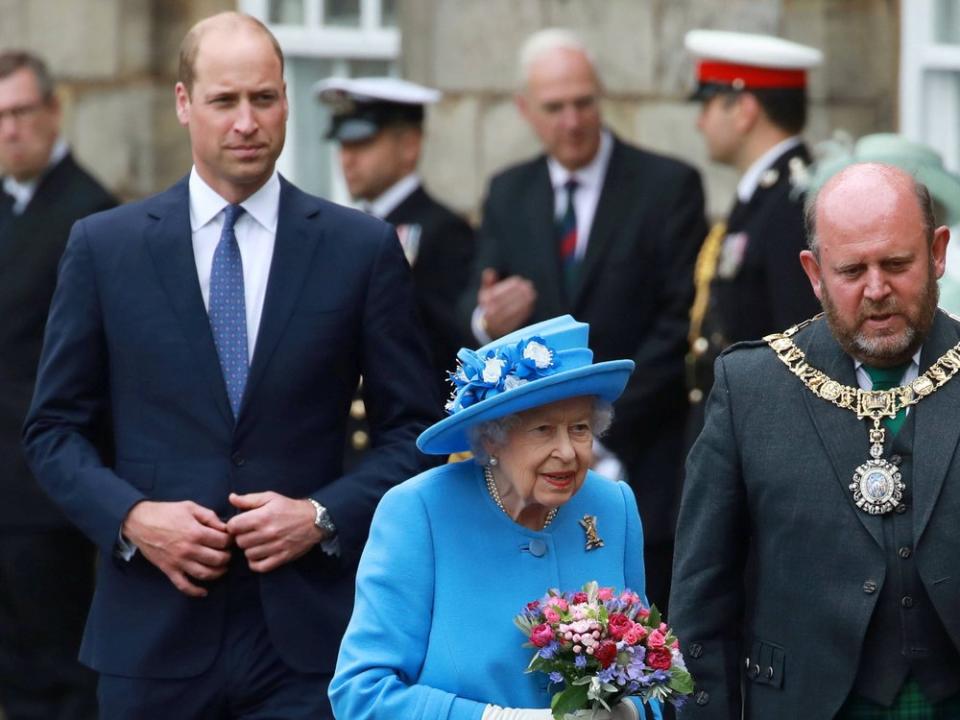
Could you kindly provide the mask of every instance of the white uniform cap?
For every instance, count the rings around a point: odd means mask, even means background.
[[[382,101],[395,103],[420,105],[436,103],[442,96],[441,92],[406,80],[390,77],[365,77],[361,78],[330,78],[320,81],[314,85],[314,91],[322,102],[336,103],[342,96],[347,96],[356,102]]]

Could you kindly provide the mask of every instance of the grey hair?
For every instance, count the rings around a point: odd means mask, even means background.
[[[932,245],[935,230],[937,226],[933,199],[927,187],[913,174],[906,169],[893,164],[881,163],[869,163],[886,169],[908,174],[912,180],[913,190],[921,212],[925,235],[929,245]],[[804,219],[808,248],[819,261],[819,240],[817,236],[816,221],[817,205],[821,194],[830,183],[829,179],[818,188],[807,195],[804,204]]]
[[[519,51],[518,78],[520,90],[525,89],[528,81],[532,65],[543,55],[554,50],[563,49],[579,52],[585,56],[591,65],[595,68],[594,58],[581,38],[574,31],[564,28],[546,28],[529,35]]]
[[[518,425],[521,419],[517,412],[500,418],[478,423],[468,429],[468,436],[474,460],[478,465],[487,465],[492,455],[485,450],[488,443],[496,451],[506,446],[510,431]],[[613,421],[614,411],[612,404],[598,398],[594,398],[591,422],[592,432],[595,438],[601,437],[609,428]]]

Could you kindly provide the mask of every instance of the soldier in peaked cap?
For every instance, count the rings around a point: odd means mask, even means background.
[[[735,199],[727,219],[714,225],[700,253],[695,274],[697,290],[691,320],[688,378],[692,407],[689,437],[694,438],[702,426],[703,401],[713,382],[713,363],[718,354],[730,344],[780,330],[816,313],[819,307],[797,257],[805,245],[801,188],[811,156],[800,135],[807,119],[807,71],[821,63],[821,51],[771,36],[694,29],[685,36],[686,49],[697,59],[697,87],[692,98],[703,103],[697,126],[705,138],[711,160],[734,167],[740,174]]]
[[[468,223],[428,194],[417,171],[423,140],[424,107],[441,99],[438,91],[396,78],[374,77],[353,79],[333,78],[319,82],[315,88],[321,101],[331,108],[332,116],[327,138],[339,142],[341,167],[351,196],[368,212],[395,225],[405,253],[412,268],[417,307],[424,328],[438,384],[438,399],[449,393],[444,371],[459,347],[468,343],[461,335],[454,314],[457,297],[466,283],[474,245],[474,232]],[[356,464],[368,444],[364,402],[358,397],[352,405],[345,463],[348,468]]]

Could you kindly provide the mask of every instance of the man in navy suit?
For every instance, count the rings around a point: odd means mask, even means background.
[[[156,197],[91,217],[75,225],[62,263],[24,439],[31,468],[64,511],[100,548],[97,589],[81,649],[81,659],[100,673],[100,712],[107,718],[332,718],[325,690],[352,604],[354,571],[374,507],[386,488],[422,469],[413,443],[437,406],[415,314],[409,270],[393,228],[381,221],[306,195],[275,173],[288,112],[281,50],[267,29],[251,17],[225,12],[196,24],[182,43],[176,97],[177,118],[189,130],[194,166],[189,176]],[[361,372],[367,383],[373,448],[358,468],[343,476],[341,461],[348,404]]]

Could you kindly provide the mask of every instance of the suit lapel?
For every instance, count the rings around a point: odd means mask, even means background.
[[[866,420],[858,420],[854,412],[836,406],[804,388],[803,393],[804,402],[832,465],[843,495],[851,510],[878,544],[883,545],[881,517],[868,515],[855,506],[849,486],[855,469],[869,458],[868,425]],[[833,338],[825,319],[816,323],[811,330],[810,338],[806,347],[801,346],[807,356],[807,362],[843,385],[858,387],[853,361],[839,346]],[[798,458],[802,459],[804,449],[798,446]]]
[[[518,211],[527,213],[523,220],[526,236],[522,246],[522,252],[535,260],[540,269],[540,273],[535,282],[538,295],[537,305],[541,308],[562,309],[558,312],[549,312],[545,317],[567,312],[570,304],[563,286],[556,227],[554,192],[545,156],[537,162],[533,181],[528,191],[528,201],[517,205]]]
[[[620,140],[614,138],[608,166],[604,178],[588,241],[586,253],[578,276],[570,306],[575,309],[580,307],[585,289],[596,285],[593,276],[599,273],[602,259],[623,225],[626,216],[631,206],[644,201],[636,192],[625,193],[622,188],[629,187],[634,190],[640,187],[639,179],[632,176],[624,163]]]
[[[188,343],[193,351],[206,385],[210,388],[219,411],[230,424],[234,422],[207,314],[200,289],[191,239],[188,186],[185,178],[150,203],[146,212],[151,220],[145,233],[147,244],[162,284],[179,319]]]
[[[950,420],[956,416],[956,408],[960,406],[960,377],[956,377],[914,406],[915,420],[913,457],[914,461],[913,484],[915,541],[918,541],[930,518],[960,440],[960,424]],[[937,312],[934,324],[921,353],[920,369],[924,371],[947,350],[960,340],[956,327],[944,313]]]
[[[305,194],[296,189],[281,177],[281,189],[278,226],[262,315],[241,411],[243,415],[258,384],[262,379],[271,356],[283,334],[290,316],[294,310],[310,268],[315,251],[323,237],[322,224],[319,220],[320,207]]]

